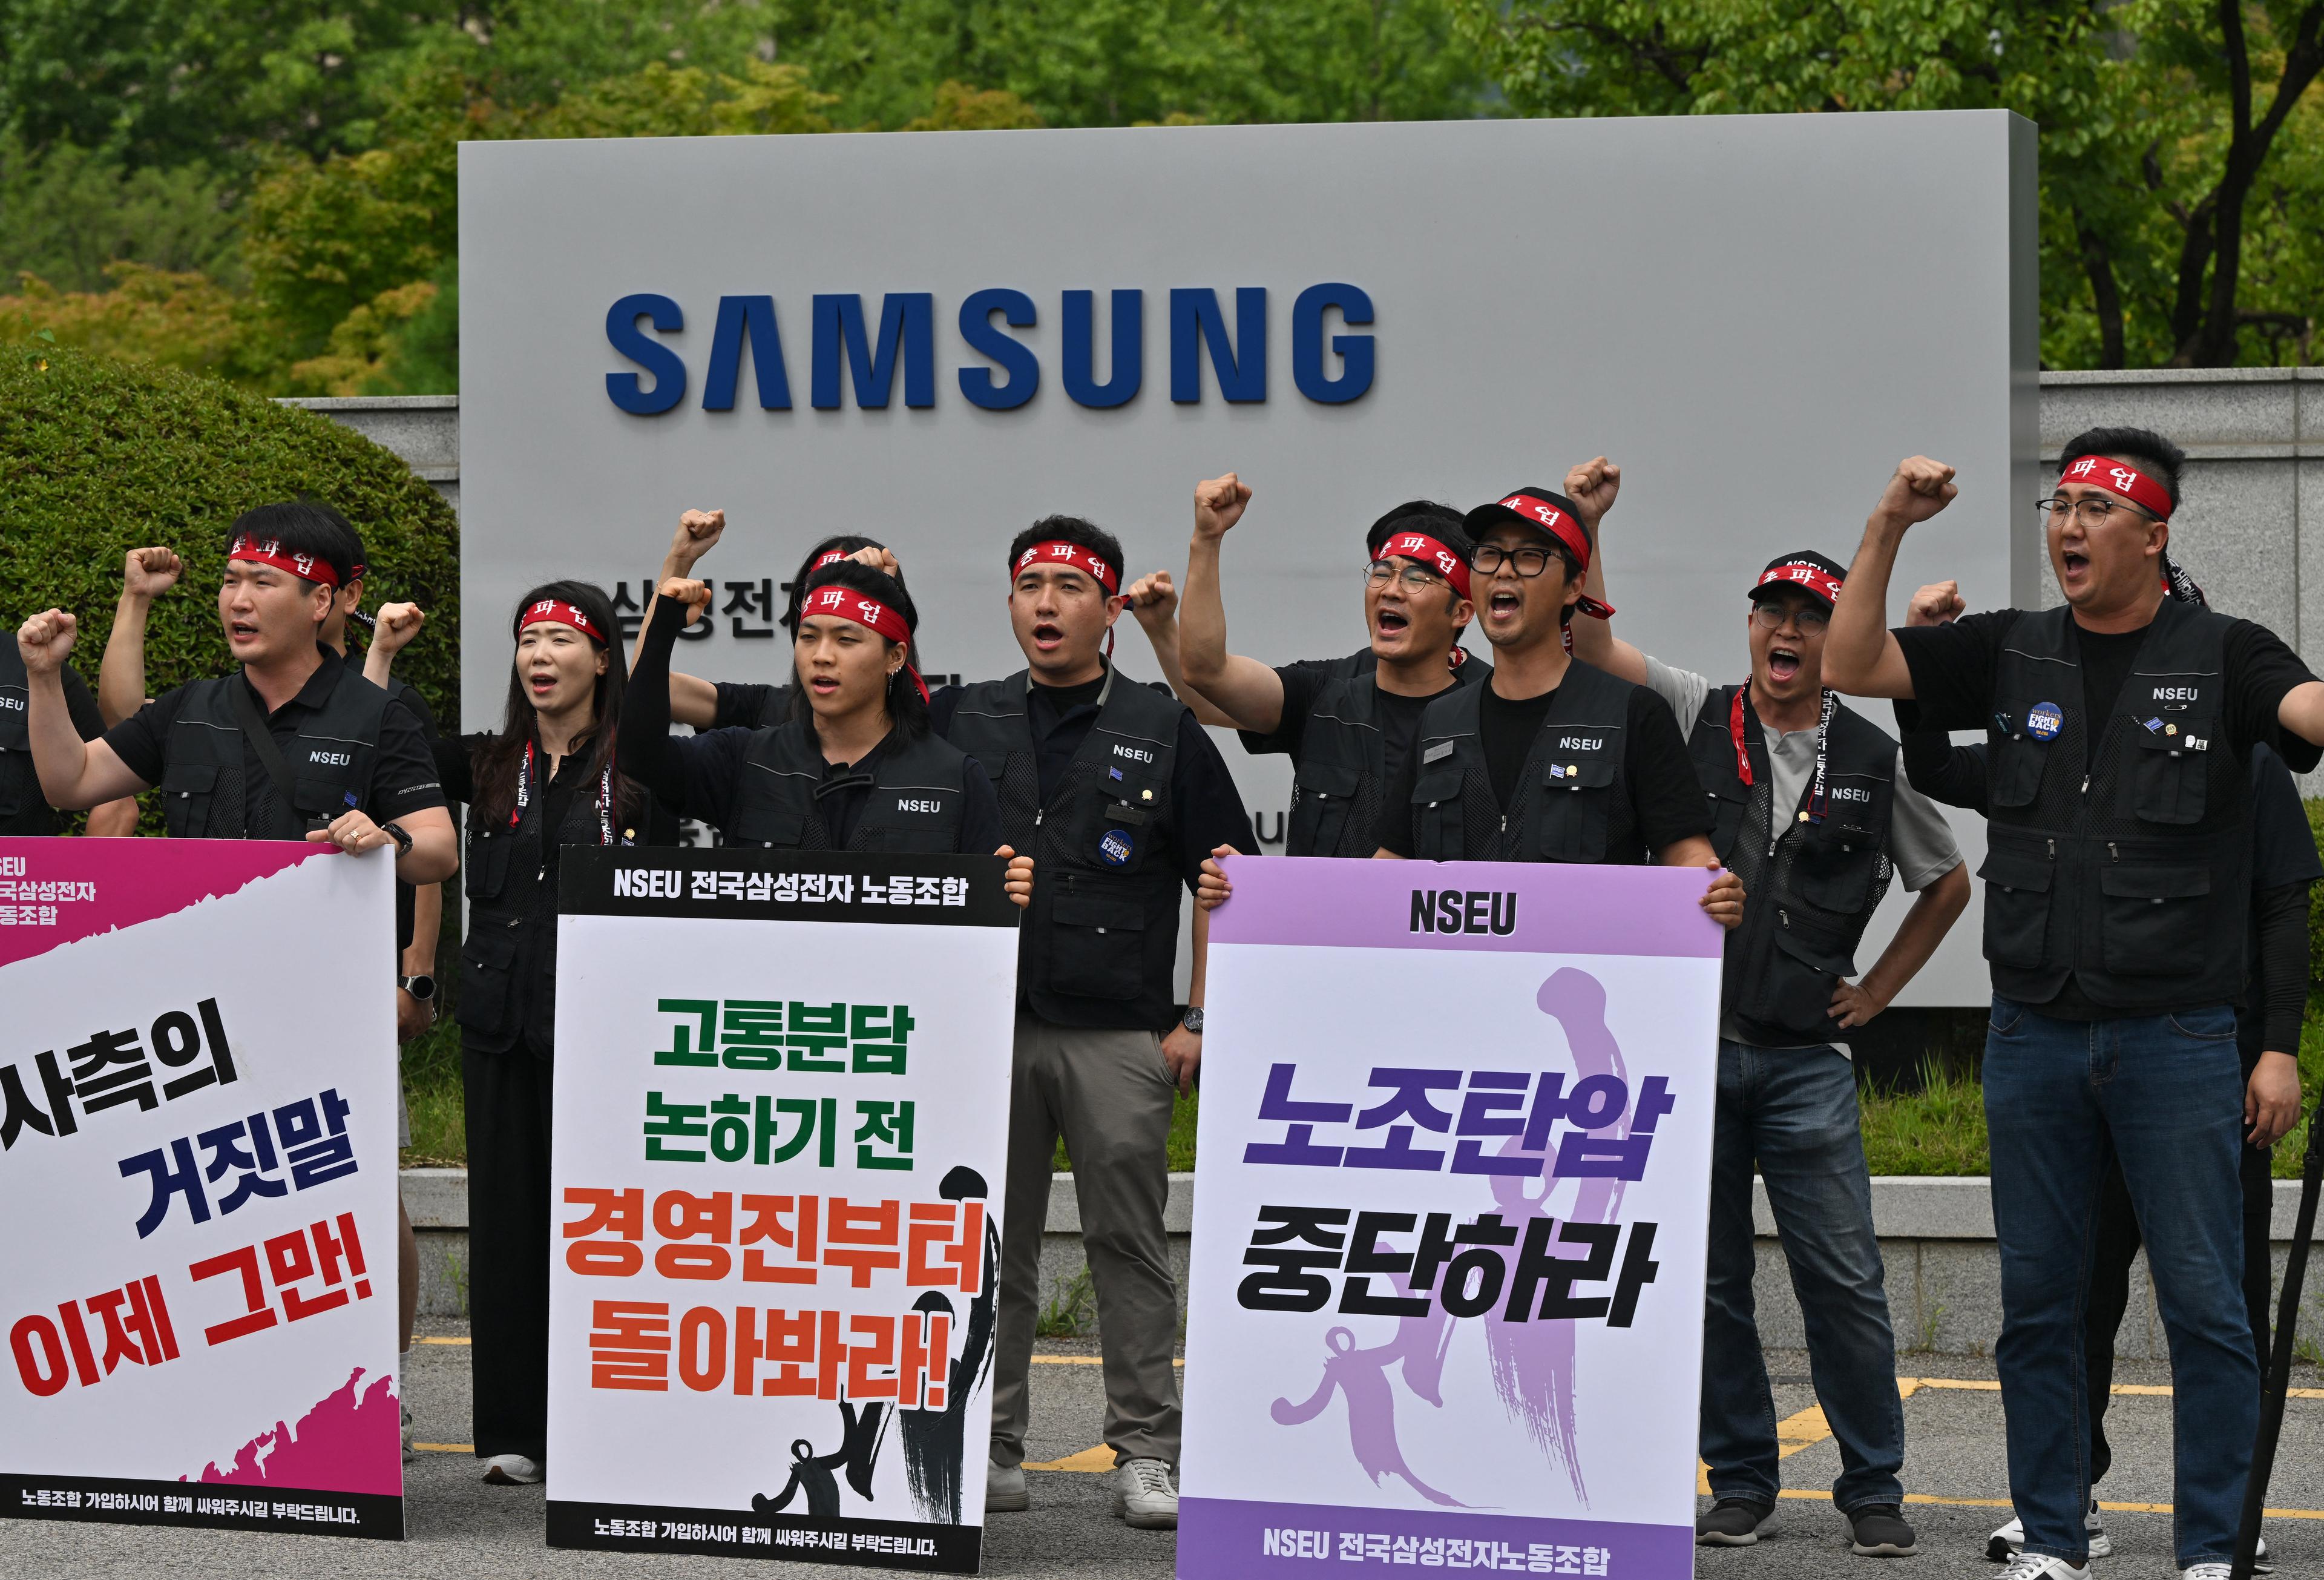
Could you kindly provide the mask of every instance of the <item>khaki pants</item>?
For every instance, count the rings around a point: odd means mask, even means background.
[[[1167,1180],[1167,1144],[1175,1090],[1151,1031],[1062,1028],[1021,1012],[1017,1017],[997,1335],[991,1458],[1006,1467],[1021,1464],[1029,1411],[1028,1379],[1041,1299],[1039,1264],[1056,1141],[1061,1132],[1074,1166],[1084,1243],[1097,1299],[1107,1406],[1103,1439],[1120,1459],[1148,1457],[1177,1462],[1181,1416],[1173,1354],[1178,1326],[1176,1295],[1164,1225]]]

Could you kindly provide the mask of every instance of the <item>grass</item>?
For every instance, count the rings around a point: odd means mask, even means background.
[[[1920,1090],[1905,1092],[1859,1091],[1859,1113],[1868,1165],[1874,1175],[1977,1176],[1987,1173],[1987,1141],[1981,1087],[1972,1076],[1930,1066]],[[404,1166],[461,1166],[466,1161],[456,1029],[446,1020],[404,1049],[403,1062],[414,1144],[402,1154]],[[2304,1112],[2312,1113],[2324,1082],[2324,991],[2312,993],[2301,1048]],[[1194,1169],[1197,1095],[1176,1099],[1167,1144],[1168,1169],[1176,1173]],[[2277,1178],[2299,1178],[2309,1128],[2305,1118],[2274,1150],[2272,1170]],[[1071,1169],[1062,1140],[1053,1160],[1058,1172]]]

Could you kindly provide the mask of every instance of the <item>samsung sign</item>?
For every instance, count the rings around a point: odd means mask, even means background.
[[[1603,550],[1621,634],[1664,659],[1729,680],[1746,668],[1746,589],[1774,555],[1811,547],[1846,560],[1895,460],[1919,450],[1961,467],[1959,503],[1907,542],[1902,585],[1957,574],[1973,608],[2034,597],[2038,541],[2015,524],[2036,490],[2036,189],[2032,125],[1984,112],[479,143],[460,149],[465,727],[497,722],[518,596],[553,575],[599,580],[635,615],[683,508],[724,508],[727,536],[697,573],[715,587],[710,615],[678,649],[678,668],[708,679],[779,680],[790,654],[776,618],[805,549],[829,532],[863,531],[895,547],[921,613],[920,651],[935,676],[999,677],[1022,667],[1005,617],[1010,537],[1044,513],[1085,514],[1123,539],[1130,574],[1184,571],[1195,481],[1235,469],[1256,493],[1226,547],[1226,608],[1235,650],[1278,664],[1360,649],[1364,529],[1391,505],[1420,496],[1471,505],[1605,452],[1626,467]],[[1279,851],[1290,767],[1218,736],[1270,847]],[[1907,1002],[1982,1002],[1977,929],[1963,925]],[[1157,673],[1143,633],[1125,616],[1116,657],[1134,679]],[[1974,863],[1982,825],[1962,821]]]
[[[933,408],[937,400],[936,297],[918,291],[884,295],[873,333],[860,293],[817,293],[811,298],[811,406],[819,410],[888,408],[899,378],[906,408]],[[1169,391],[1173,402],[1192,405],[1204,400],[1206,360],[1218,397],[1255,404],[1268,399],[1268,289],[1235,288],[1231,334],[1215,288],[1173,288],[1167,293]],[[1044,381],[1034,347],[1009,331],[1034,328],[1039,312],[1031,295],[1014,289],[986,286],[961,299],[955,321],[961,347],[979,358],[955,371],[960,395],[983,411],[1011,411],[1031,402]],[[1144,383],[1145,292],[1130,288],[1110,292],[1108,360],[1101,371],[1095,291],[1065,290],[1057,303],[1063,327],[1059,374],[1065,397],[1093,411],[1122,406],[1139,394]],[[1291,308],[1292,379],[1301,396],[1322,404],[1343,404],[1370,391],[1375,368],[1372,335],[1327,332],[1327,325],[1370,325],[1372,299],[1355,285],[1328,282],[1301,291]],[[604,321],[610,346],[651,377],[623,371],[604,375],[606,395],[621,411],[643,417],[671,411],[688,397],[689,373],[677,338],[687,324],[683,308],[669,296],[633,292],[614,302]],[[723,295],[718,300],[698,404],[709,411],[734,408],[746,346],[753,363],[755,400],[762,411],[792,409],[791,383],[773,295]]]

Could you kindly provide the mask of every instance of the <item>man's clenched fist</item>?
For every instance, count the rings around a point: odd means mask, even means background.
[[[1194,494],[1196,535],[1214,541],[1221,538],[1237,523],[1252,496],[1252,489],[1242,484],[1234,472],[1198,483]]]
[[[1960,491],[1952,480],[1956,472],[1951,467],[1925,457],[1916,456],[1904,459],[1886,485],[1875,513],[1895,526],[1907,526],[1929,520],[1950,504]]]
[[[60,670],[72,647],[77,633],[77,619],[72,614],[53,608],[27,619],[18,632],[19,651],[30,675],[51,674]]]

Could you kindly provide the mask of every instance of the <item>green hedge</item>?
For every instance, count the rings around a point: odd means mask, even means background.
[[[0,349],[0,617],[11,632],[28,615],[54,605],[77,614],[81,627],[71,661],[93,688],[130,548],[160,543],[179,550],[187,574],[154,607],[145,653],[151,694],[222,670],[227,660],[216,611],[226,531],[238,513],[263,504],[307,495],[338,507],[364,535],[372,603],[416,598],[429,613],[429,631],[400,661],[398,674],[419,688],[447,730],[457,723],[458,526],[451,508],[395,456],[333,421],[207,378],[32,342]]]

